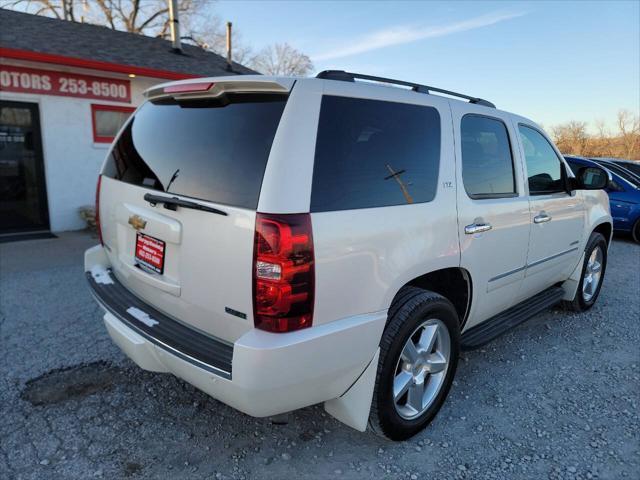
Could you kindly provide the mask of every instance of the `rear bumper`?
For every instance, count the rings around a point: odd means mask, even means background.
[[[142,368],[152,371],[173,373],[213,397],[249,415],[262,417],[286,412],[339,397],[356,381],[375,355],[386,320],[386,311],[360,315],[285,334],[276,334],[255,330],[248,331],[232,345],[194,330],[162,314],[126,291],[113,275],[109,275],[107,260],[102,247],[98,246],[85,252],[85,269],[89,283],[98,302],[106,311],[104,320],[108,333],[123,352]],[[136,310],[134,318],[126,312],[132,307],[148,315],[141,325]],[[125,290],[116,292],[118,286]]]

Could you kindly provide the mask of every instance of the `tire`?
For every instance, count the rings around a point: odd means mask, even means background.
[[[602,234],[594,232],[591,235],[585,249],[585,256],[578,288],[572,301],[564,301],[563,306],[565,309],[577,312],[582,312],[590,309],[595,303],[599,295],[605,275],[607,260],[607,242]],[[601,261],[598,261],[599,267],[596,286],[594,278],[595,274],[590,263],[594,256],[598,257],[598,253],[594,253],[598,248],[601,254]],[[591,276],[591,282],[587,281],[590,274]]]
[[[640,219],[638,219],[635,223],[633,228],[632,231],[632,236],[633,240],[637,243],[640,243]]]
[[[425,428],[433,419],[445,401],[455,375],[459,354],[460,329],[457,312],[451,302],[439,294],[414,287],[403,287],[397,295],[389,310],[389,318],[381,340],[379,361],[368,427],[376,433],[392,440],[405,440]],[[394,385],[402,392],[401,384],[406,391],[394,398]],[[407,361],[409,352],[413,354],[413,362]],[[409,349],[408,342],[412,342],[415,350]]]

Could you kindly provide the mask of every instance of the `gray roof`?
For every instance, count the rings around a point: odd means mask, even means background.
[[[226,71],[226,59],[214,53],[202,49],[196,46],[183,43],[183,54],[174,53],[170,41],[126,32],[116,31],[107,27],[61,20],[4,9],[0,9],[0,47],[18,49],[41,53],[60,55],[124,65],[169,71],[202,76],[216,76],[238,74],[252,74],[257,72],[234,62],[234,72]]]

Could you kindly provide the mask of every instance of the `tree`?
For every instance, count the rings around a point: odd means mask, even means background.
[[[587,133],[587,122],[571,121],[564,124],[556,126],[551,129],[554,140],[559,149],[563,152],[579,155],[584,155],[587,148],[589,137]]]
[[[0,7],[25,11],[31,13],[77,22],[84,22],[107,26],[112,29],[151,36],[162,37],[168,37],[170,29],[167,0],[6,0],[0,3]],[[220,23],[207,7],[207,0],[178,0],[178,7],[181,31],[184,38],[198,43],[203,40],[198,38],[198,30],[209,21]]]
[[[262,73],[268,75],[283,75],[304,76],[309,74],[314,68],[313,64],[308,56],[286,43],[277,44],[262,49],[251,61],[249,66]]]
[[[164,38],[169,37],[170,31],[168,0],[0,0],[0,8],[8,8],[65,20],[103,25],[116,30]],[[226,57],[226,30],[224,22],[217,16],[211,6],[213,2],[209,0],[178,0],[178,11],[180,19],[181,40],[194,43],[205,49]],[[277,44],[264,49],[255,56],[251,47],[243,42],[240,33],[234,28],[232,57],[235,62],[248,65],[265,74],[284,75],[307,75],[314,67],[309,57],[287,44]]]
[[[640,152],[640,117],[625,109],[618,111],[617,118],[617,124],[623,147],[624,155],[625,158],[632,158]]]

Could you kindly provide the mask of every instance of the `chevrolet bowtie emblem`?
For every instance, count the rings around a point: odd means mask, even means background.
[[[128,222],[135,230],[139,230],[144,229],[147,223],[144,219],[137,215],[133,215],[129,218]]]

